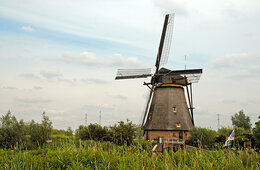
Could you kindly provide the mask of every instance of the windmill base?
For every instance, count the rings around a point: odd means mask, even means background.
[[[144,133],[144,140],[155,141],[153,140],[158,140],[159,137],[161,137],[165,140],[169,140],[170,142],[170,140],[174,141],[179,140],[184,140],[188,139],[190,135],[188,131],[169,131],[171,130],[167,131],[150,131],[146,130]]]

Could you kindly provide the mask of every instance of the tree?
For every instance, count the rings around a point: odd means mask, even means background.
[[[84,140],[88,140],[103,141],[107,139],[108,129],[105,127],[103,127],[97,124],[91,124],[86,127],[82,125],[80,125],[78,129],[76,131],[76,136],[81,139]]]
[[[88,133],[87,132],[87,128],[85,126],[81,125],[80,125],[78,129],[77,128],[75,134],[77,138],[84,140],[90,139]]]
[[[0,118],[0,147],[3,148],[10,148],[12,147],[18,142],[24,141],[25,137],[25,130],[24,132],[25,126],[23,120],[21,120],[18,122],[15,116],[12,116],[10,110],[7,113]]]
[[[106,127],[103,127],[97,124],[90,124],[87,128],[87,132],[90,138],[97,141],[103,141],[104,139],[105,137],[106,139],[107,133],[107,129],[104,128]]]
[[[52,136],[65,136],[66,134],[66,130],[60,129],[52,129],[52,134],[51,132]]]
[[[110,134],[113,142],[116,142],[114,143],[122,145],[124,144],[128,145],[132,144],[133,141],[136,135],[136,132],[137,128],[131,121],[127,120],[127,123],[125,123],[122,121],[118,122],[118,125],[111,126],[110,129]]]
[[[31,142],[35,145],[41,146],[42,145],[49,139],[50,139],[50,137],[52,129],[52,123],[49,119],[49,117],[45,115],[45,112],[43,112],[42,116],[42,120],[41,124],[37,123],[36,122],[32,120],[29,126],[29,133]]]
[[[136,125],[134,125],[131,121],[127,120],[127,124],[122,121],[119,122],[113,126],[107,127],[103,127],[97,124],[91,124],[86,127],[82,125],[81,124],[77,130],[76,128],[76,137],[83,140],[90,140],[88,139],[99,141],[110,141],[120,145],[131,145],[136,136],[136,129],[137,131]]]
[[[205,145],[209,146],[213,145],[216,139],[217,133],[216,131],[210,129],[198,127],[193,127],[190,132],[190,136],[188,140],[187,141],[186,140],[187,144],[192,145],[198,147],[201,143],[201,145]]]
[[[66,130],[66,135],[69,136],[73,136],[73,131],[70,126],[69,128],[68,126],[67,132]]]
[[[249,116],[247,116],[245,115],[243,110],[240,110],[239,113],[235,113],[234,116],[231,116],[232,124],[233,125],[239,127],[240,127],[246,130],[250,130],[251,129],[251,125]]]
[[[217,130],[219,131],[217,131],[219,135],[222,134],[226,136],[227,137],[230,135],[233,130],[233,128],[231,127],[221,127],[221,128]]]
[[[45,112],[43,112],[42,117],[42,123],[41,123],[43,135],[46,139],[46,140],[50,138],[52,129],[52,123],[49,118],[50,117],[46,116]]]
[[[224,134],[220,134],[216,137],[215,142],[217,143],[224,144],[226,140],[226,136]]]
[[[253,130],[253,136],[255,140],[257,145],[260,146],[260,120],[256,122],[255,125],[254,129]],[[260,115],[258,118],[260,119]]]

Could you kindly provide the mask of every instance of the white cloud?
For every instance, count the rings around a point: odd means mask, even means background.
[[[57,77],[61,77],[62,75],[59,71],[55,70],[45,70],[40,73],[43,77],[44,77],[48,79],[57,78]]]
[[[216,58],[212,63],[213,68],[230,68],[243,64],[243,65],[248,64],[255,64],[255,62],[260,62],[260,57],[258,56],[250,55],[247,53],[235,53],[233,54],[227,54],[223,56]]]
[[[35,32],[35,29],[30,26],[23,26],[20,28],[24,31],[29,32]]]
[[[187,4],[186,0],[151,0],[152,2],[155,6],[161,8],[159,9],[163,9],[164,12],[171,13],[175,12],[177,16],[178,15],[187,15],[188,13]]]
[[[109,57],[108,59],[104,59],[100,57],[97,57],[95,53],[87,51],[85,51],[81,53],[77,56],[78,55],[73,55],[71,52],[67,51],[64,52],[64,53],[60,55],[55,57],[51,57],[45,58],[43,59],[50,61],[58,61],[67,63],[72,64],[72,63],[76,64],[80,64],[90,66],[114,67],[133,67],[133,68],[137,67],[141,67],[142,65],[138,58],[134,57],[126,57],[121,54],[114,54],[110,56]]]
[[[25,103],[50,103],[51,101],[52,100],[38,98],[34,97],[17,97],[14,99],[16,102]]]
[[[260,79],[257,79],[258,75],[259,77],[260,71],[260,66],[248,66],[248,67],[240,69],[238,70],[240,71],[232,71],[229,75],[228,73],[226,77],[231,78],[237,79],[240,80],[247,78],[252,78],[256,80],[256,81]]]
[[[106,104],[102,104],[101,107],[102,109],[111,110],[109,109],[114,109],[114,106],[113,106],[109,104],[105,103]]]
[[[127,99],[127,97],[122,95],[118,95],[120,94],[114,96],[116,99],[125,100]]]
[[[40,77],[34,74],[30,73],[23,73],[18,76],[31,79],[40,79]]]
[[[84,104],[83,109],[88,111],[90,112],[97,111],[101,111],[99,110],[104,111],[106,111],[115,109],[115,106],[107,103],[103,103],[105,104],[93,105],[85,105]]]
[[[176,56],[182,56],[186,54],[199,57],[188,62],[198,64],[193,66],[202,66],[214,65],[215,70],[207,68],[199,85],[194,85],[195,96],[204,102],[196,101],[201,108],[205,108],[203,116],[198,117],[196,125],[209,125],[206,119],[215,120],[214,113],[228,112],[234,108],[233,106],[227,107],[217,100],[248,97],[247,103],[251,103],[249,99],[259,102],[258,90],[259,76],[257,59],[247,60],[247,54],[250,59],[252,53],[259,53],[259,11],[256,4],[245,0],[217,1],[157,0],[137,1],[100,1],[93,3],[89,0],[80,0],[76,3],[70,2],[61,4],[57,1],[46,1],[42,2],[30,0],[22,6],[16,0],[3,2],[0,8],[1,16],[7,20],[24,24],[25,26],[29,25],[37,31],[37,38],[23,32],[25,36],[19,36],[10,29],[9,35],[3,40],[2,49],[6,49],[5,55],[0,49],[1,56],[7,56],[5,65],[0,68],[1,81],[13,85],[19,84],[19,90],[15,90],[17,96],[23,96],[39,94],[42,98],[20,98],[20,103],[12,102],[14,97],[10,90],[1,90],[1,97],[6,99],[1,102],[1,108],[14,108],[19,112],[26,110],[24,115],[33,116],[38,111],[46,110],[39,107],[40,103],[32,104],[42,99],[49,98],[54,102],[48,103],[52,109],[58,107],[66,110],[65,123],[57,124],[57,128],[65,127],[69,124],[75,127],[84,121],[84,115],[87,111],[90,118],[93,113],[92,122],[98,119],[99,103],[106,103],[105,108],[114,108],[114,110],[102,109],[102,122],[123,120],[131,114],[136,115],[141,112],[141,103],[145,101],[142,97],[143,89],[134,83],[142,83],[142,79],[125,82],[112,83],[112,75],[116,73],[114,67],[131,68],[137,67],[146,59],[154,59],[159,41],[165,12],[176,12],[176,22],[174,30],[174,49],[170,50],[174,52],[174,57],[170,57],[174,64],[168,63],[170,68],[184,67],[179,65]],[[47,68],[54,68],[62,71],[63,75],[59,74],[48,76],[54,78],[43,78],[39,71]],[[64,63],[44,63],[37,57],[59,55],[63,50],[69,50],[58,56],[53,57],[49,60],[62,62]],[[70,82],[67,76],[76,77],[79,81],[73,86],[66,84],[58,85],[59,81]],[[224,64],[228,69],[232,67],[232,78],[225,79],[229,74],[224,70],[220,71]],[[32,60],[14,60],[11,55],[18,57],[30,55]],[[43,89],[38,91],[32,90],[22,90],[39,84]],[[241,85],[241,76],[253,78]],[[252,113],[256,112],[258,107],[249,105],[246,109],[251,109]],[[43,80],[34,85],[29,78]],[[27,53],[19,49],[19,47],[30,49]],[[221,57],[209,63],[216,55]],[[83,78],[91,85],[81,83]],[[127,100],[121,100],[122,95],[127,96]],[[17,75],[24,72],[19,78],[11,75]],[[210,96],[215,96],[215,99],[207,100]],[[21,102],[29,104],[25,108]],[[78,109],[85,105],[89,105],[84,109]],[[223,57],[223,54],[232,55]],[[109,84],[104,84],[109,79]],[[72,120],[73,116],[78,119]],[[135,9],[134,14],[131,9]],[[18,66],[15,70],[13,66]],[[90,74],[94,78],[89,78]],[[233,79],[235,75],[238,79]],[[230,121],[230,116],[226,119]]]
[[[69,84],[73,84],[77,82],[77,79],[76,78],[70,79],[69,79],[58,77],[56,80],[60,82],[69,83]]]
[[[79,56],[78,61],[83,64],[95,66],[95,65],[99,65],[102,64],[102,60],[98,58],[97,58],[96,54],[95,54],[91,52],[85,51],[86,52],[82,52]]]
[[[34,88],[33,86],[34,90],[42,90],[42,87],[38,86],[34,86]]]
[[[91,78],[87,78],[89,79],[82,79],[83,82],[87,84],[105,84],[109,83],[109,82],[103,79]]]
[[[12,86],[5,86],[1,88],[5,89],[12,90],[18,89],[16,87]]]
[[[70,51],[65,51],[64,53],[58,56],[49,58],[45,58],[48,60],[55,60],[64,62],[68,63],[69,62],[74,62],[75,61],[75,57],[73,55]]]
[[[66,111],[63,110],[52,109],[45,111],[50,114],[62,114]]]
[[[141,65],[140,61],[135,57],[129,57],[127,58],[120,54],[115,54],[111,56],[110,56],[109,60],[109,64],[110,66],[123,67],[140,67]]]
[[[53,116],[55,117],[50,117],[50,120],[64,120],[64,117],[58,116]]]

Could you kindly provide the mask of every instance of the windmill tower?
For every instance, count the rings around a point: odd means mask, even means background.
[[[174,139],[185,139],[189,137],[189,131],[194,125],[192,90],[192,83],[198,82],[202,73],[202,69],[172,70],[160,67],[167,63],[172,37],[174,14],[166,14],[161,37],[155,65],[155,73],[151,75],[151,69],[118,69],[117,74],[115,79],[118,80],[122,79],[145,78],[151,76],[151,81],[148,83],[144,82],[144,85],[148,86],[150,89],[142,122],[142,128],[144,131],[144,140],[153,140],[159,137]],[[187,98],[185,98],[185,89]]]

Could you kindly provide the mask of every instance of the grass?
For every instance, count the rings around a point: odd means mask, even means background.
[[[152,154],[151,150],[152,146],[148,143],[137,143],[130,147],[127,147],[115,145],[109,142],[103,142],[103,143],[91,141],[64,140],[45,146],[46,147],[28,151],[20,147],[10,150],[0,150],[0,167],[3,169],[150,169],[227,169],[259,169],[259,155],[255,152],[249,153],[246,151],[241,151],[235,152],[227,150],[218,150],[210,152],[193,150],[187,151],[180,150],[176,152],[165,152],[156,156]]]

